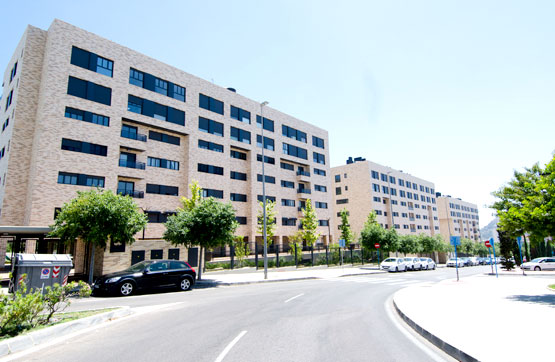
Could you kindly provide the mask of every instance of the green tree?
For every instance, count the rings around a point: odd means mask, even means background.
[[[302,259],[302,243],[304,239],[304,232],[301,230],[299,230],[296,232],[288,238],[290,250],[289,251],[292,256],[295,257],[295,245],[297,248],[297,261],[301,261]]]
[[[443,247],[444,242],[442,236],[439,234],[432,236],[427,235],[422,233],[418,235],[417,240],[419,247],[419,253],[431,254],[435,252],[442,252],[444,248]]]
[[[367,250],[375,250],[374,243],[380,243],[380,250],[385,253],[388,252],[398,251],[399,247],[399,237],[395,229],[390,229],[386,230],[377,223],[375,213],[371,212],[368,217],[360,234],[359,241]]]
[[[340,238],[345,240],[345,245],[347,246],[351,244],[351,243],[354,239],[354,235],[350,226],[348,219],[348,210],[344,209],[340,211],[341,223],[339,227],[340,231],[341,229],[341,234]]]
[[[317,215],[313,207],[310,199],[307,199],[305,208],[302,210],[303,214],[303,217],[301,221],[302,225],[303,238],[306,242],[308,246],[313,246],[320,236],[321,235],[317,232],[318,222]]]
[[[489,252],[487,247],[486,247],[484,243],[480,242],[476,242],[478,243],[474,243],[473,248],[473,254],[481,257],[485,257],[487,256]]]
[[[94,189],[89,191],[77,191],[77,197],[64,205],[56,219],[49,236],[59,238],[64,243],[72,243],[79,239],[92,248],[89,270],[89,284],[92,284],[93,279],[95,247],[105,248],[108,240],[117,243],[130,244],[135,241],[134,235],[145,227],[147,223],[147,217],[140,211],[131,197],[118,195],[109,190]]]
[[[414,235],[399,235],[398,240],[399,238],[399,246],[398,251],[404,254],[409,254],[418,253],[420,250],[419,242],[418,241],[418,237]]]
[[[270,200],[266,200],[266,231],[267,241],[268,245],[271,245],[273,241],[273,237],[275,233],[276,227],[276,219],[277,211],[275,207],[276,203]],[[259,202],[260,206],[260,210],[258,214],[257,220],[258,222],[257,226],[257,230],[259,234],[263,235],[264,229],[264,217],[263,210],[264,212],[263,202]]]
[[[242,236],[236,236],[233,243],[234,247],[234,252],[235,256],[238,261],[239,266],[243,266],[243,262],[250,254],[250,250],[247,242],[244,241],[244,237]]]
[[[201,279],[203,264],[203,256],[205,248],[213,248],[231,244],[234,239],[234,233],[237,227],[237,223],[235,217],[235,211],[230,203],[225,204],[217,201],[212,197],[206,198],[198,197],[202,191],[199,192],[194,183],[190,185],[192,194],[192,199],[182,198],[183,208],[178,209],[176,214],[169,217],[165,224],[166,229],[163,235],[164,239],[175,245],[183,245],[189,248],[193,246],[200,246],[200,256],[199,271],[197,276],[199,280]]]
[[[474,250],[474,245],[475,243],[471,240],[467,238],[462,238],[461,240],[461,244],[462,245],[458,246],[458,251],[465,254],[470,255],[472,255]]]

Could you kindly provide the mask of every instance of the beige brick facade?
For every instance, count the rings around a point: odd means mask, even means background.
[[[336,240],[340,234],[338,227],[341,223],[340,211],[346,209],[349,213],[349,222],[357,240],[370,212],[375,211],[377,215],[377,220],[383,227],[390,228],[393,224],[399,234],[421,234],[434,235],[439,233],[439,224],[437,208],[435,197],[435,187],[433,183],[392,168],[358,158],[353,162],[345,165],[332,168],[332,189]]]
[[[463,238],[467,238],[477,242],[481,241],[480,235],[479,218],[477,205],[462,200],[458,198],[454,198],[450,196],[438,196],[437,200],[438,204],[438,212],[440,223],[440,231],[445,240],[450,240],[450,236],[460,236]]]
[[[144,211],[165,213],[175,211],[182,196],[189,196],[188,184],[196,179],[203,188],[223,191],[223,201],[229,201],[231,192],[246,195],[248,202],[232,202],[238,216],[247,218],[247,224],[239,226],[237,233],[254,242],[256,235],[256,215],[259,209],[257,197],[262,194],[262,183],[257,181],[257,175],[262,173],[262,163],[256,160],[261,151],[255,137],[261,133],[255,118],[262,112],[260,103],[66,23],[55,19],[47,31],[28,26],[4,75],[1,122],[10,117],[9,125],[0,137],[0,149],[6,146],[5,156],[0,162],[0,225],[49,225],[53,223],[55,209],[76,196],[76,191],[91,189],[86,186],[58,183],[59,172],[104,177],[104,188],[117,191],[119,181],[133,182],[135,192],[143,192],[144,197],[134,199]],[[274,140],[274,149],[266,149],[264,154],[275,162],[265,164],[265,174],[275,178],[275,184],[266,183],[266,195],[276,198],[278,206],[276,241],[281,244],[298,229],[300,214],[297,206],[308,197],[326,207],[316,209],[319,220],[331,219],[331,201],[328,134],[325,130],[268,107],[264,107],[263,115],[274,122],[274,131],[264,130],[264,136]],[[111,253],[108,247],[97,259],[97,273],[113,271],[129,265],[132,251],[144,250],[146,259],[150,259],[150,250],[162,249],[164,259],[172,246],[160,239],[164,230],[163,223],[151,223],[136,237],[137,241],[123,252]],[[129,94],[185,112],[185,126],[127,110]],[[129,83],[131,68],[186,88],[185,102]],[[111,88],[111,106],[68,94],[69,76]],[[88,51],[113,62],[113,77],[71,64],[72,46]],[[107,146],[107,156],[61,150],[62,138]],[[109,117],[109,127],[65,117],[66,106]],[[200,107],[199,93],[223,102],[223,115]],[[223,124],[223,136],[199,130],[199,116]],[[178,196],[146,193],[146,184],[178,187]],[[135,154],[137,163],[146,163],[145,169],[118,166],[122,152]],[[148,166],[148,157],[179,161],[179,170]],[[147,135],[146,141],[121,137],[122,125],[135,126],[139,134]],[[231,105],[250,112],[250,124],[231,118]],[[179,138],[179,145],[154,140],[149,137],[150,130]],[[250,133],[250,144],[231,139],[231,126]],[[284,143],[306,150],[306,159],[284,154]],[[282,134],[282,125],[306,133],[305,140],[297,140]],[[198,172],[198,163],[224,168],[224,175]],[[223,153],[199,148],[199,140],[210,142],[223,146]],[[322,234],[321,242],[327,243],[328,228],[324,221],[318,231]],[[246,182],[230,178],[230,171],[246,173]],[[246,160],[229,157],[231,149],[247,154]],[[282,226],[282,217],[297,218],[295,226]],[[6,110],[5,101],[12,88],[14,92],[13,102]],[[314,162],[314,152],[324,155],[325,164]],[[313,136],[323,140],[324,148],[313,145]],[[281,199],[294,200],[295,206],[281,206]],[[281,180],[294,182],[295,188],[281,187]],[[16,61],[18,65],[15,78],[10,82],[11,70]],[[297,192],[301,181],[311,194]],[[293,165],[293,171],[280,167],[281,161]],[[187,260],[186,249],[180,247],[180,259]],[[297,175],[298,167],[303,167],[309,176]],[[325,175],[314,174],[314,168],[321,170]]]

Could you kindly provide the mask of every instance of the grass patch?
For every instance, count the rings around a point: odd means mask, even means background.
[[[50,323],[45,325],[39,325],[36,327],[31,329],[25,330],[25,332],[18,334],[18,336],[43,329],[52,326],[64,323],[91,316],[111,311],[118,309],[119,308],[106,308],[104,309],[83,311],[62,313],[58,313],[53,316]],[[12,336],[7,335],[0,337],[0,341],[15,337],[16,336]]]
[[[555,284],[551,284],[553,285],[548,285],[548,289],[549,287],[550,289],[555,291]]]

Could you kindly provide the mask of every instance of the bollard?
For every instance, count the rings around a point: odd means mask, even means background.
[[[326,263],[329,268],[329,246],[326,246]]]
[[[315,247],[311,246],[311,266],[314,267],[314,248]]]
[[[297,245],[295,242],[294,247],[295,263],[295,267],[298,268],[298,262],[297,249]]]
[[[232,244],[230,247],[230,258],[231,256],[230,265],[230,269],[233,270],[234,268],[234,247]]]
[[[257,271],[258,269],[258,249],[256,241],[255,243],[255,265]]]
[[[276,255],[276,268],[279,268],[279,245],[275,245]]]

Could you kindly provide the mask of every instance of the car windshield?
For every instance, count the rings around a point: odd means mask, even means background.
[[[407,261],[411,261],[414,259],[410,258],[406,258],[403,260]]]
[[[454,258],[450,258],[449,261],[453,261],[453,262],[457,260]]]
[[[420,258],[421,261],[427,261],[427,259],[425,258]]]
[[[389,258],[385,260],[384,259],[384,263],[390,262],[394,262],[397,260],[394,258]]]
[[[126,272],[134,272],[132,273],[139,272],[143,272],[146,267],[152,262],[148,261],[143,261],[138,263],[137,263],[124,270]]]
[[[536,263],[540,262],[543,258],[536,258],[532,260],[531,261],[531,262],[535,262]]]

